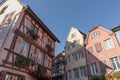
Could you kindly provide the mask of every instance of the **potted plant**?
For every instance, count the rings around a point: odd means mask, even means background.
[[[26,68],[24,67],[29,67],[31,65],[32,61],[32,60],[23,56],[17,56],[15,61],[15,65],[19,67]]]
[[[33,34],[34,36],[35,34],[34,30],[29,30],[29,33],[32,38]]]
[[[99,80],[99,76],[97,75],[92,75],[91,78],[91,80]]]
[[[116,71],[112,73],[113,77],[116,79],[114,80],[120,80],[120,71]]]
[[[52,51],[54,49],[48,44],[46,44],[46,47],[48,51]]]
[[[37,72],[38,74],[43,75],[47,72],[47,69],[42,65],[38,65]]]
[[[39,37],[37,34],[34,34],[32,37],[32,39],[37,41]]]

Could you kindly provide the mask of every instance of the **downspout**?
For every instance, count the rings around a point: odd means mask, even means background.
[[[87,60],[87,55],[86,44],[84,44],[85,54],[86,65],[86,69],[88,80],[90,80],[89,77],[89,73]]]

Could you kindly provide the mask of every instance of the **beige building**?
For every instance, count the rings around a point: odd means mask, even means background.
[[[84,45],[85,37],[86,35],[77,29],[72,27],[73,28],[71,28],[66,40],[65,50],[66,64],[65,70],[66,72],[66,76],[67,80],[86,80],[88,79],[86,73],[86,65],[85,52]]]

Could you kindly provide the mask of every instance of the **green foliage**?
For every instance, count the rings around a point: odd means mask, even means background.
[[[92,75],[91,78],[91,80],[98,80],[99,78],[99,76],[97,75]]]
[[[110,80],[110,78],[109,74],[102,74],[101,77],[102,80]]]
[[[105,74],[102,74],[101,77],[102,80],[106,80]]]
[[[32,60],[23,56],[17,56],[16,59],[15,64],[20,67],[29,67],[31,65],[32,61]]]
[[[117,71],[112,73],[113,77],[117,80],[120,80],[120,71]]]
[[[43,65],[38,65],[37,72],[37,73],[44,74],[48,71],[47,70]]]

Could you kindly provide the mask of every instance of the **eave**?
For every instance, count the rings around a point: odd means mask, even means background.
[[[38,23],[42,25],[41,27],[47,32],[49,33],[52,38],[56,41],[60,43],[59,39],[50,31],[47,27],[37,16],[31,9],[29,6],[27,6],[28,8],[26,11],[30,13],[38,22]]]

